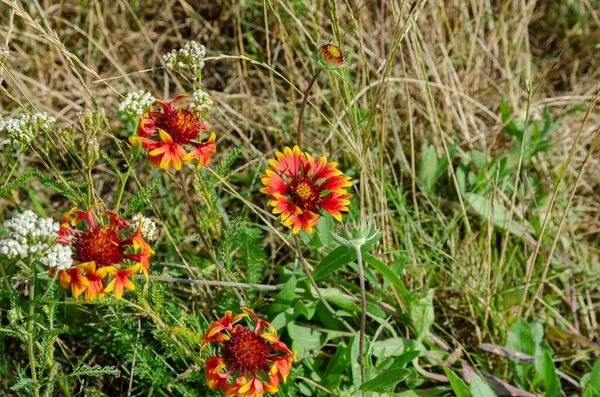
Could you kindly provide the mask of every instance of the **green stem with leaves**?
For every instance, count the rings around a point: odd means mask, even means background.
[[[359,351],[359,355],[361,371],[361,383],[365,383],[365,368],[364,345],[365,334],[366,316],[366,296],[365,281],[364,272],[361,249],[360,245],[353,246],[356,251],[357,261],[359,273],[359,283],[361,294],[361,319],[360,330]],[[361,395],[366,396],[365,391]]]
[[[29,285],[29,309],[28,332],[28,341],[27,346],[30,365],[31,377],[35,383],[37,383],[37,376],[34,352],[34,343],[33,330],[34,326],[35,304],[35,290],[36,270],[35,263],[33,266],[33,273],[30,280]],[[34,391],[34,396],[39,397],[39,389],[37,385],[36,385]]]

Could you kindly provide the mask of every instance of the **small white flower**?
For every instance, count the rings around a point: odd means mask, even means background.
[[[27,144],[37,136],[39,131],[46,133],[50,131],[56,121],[55,117],[50,117],[46,112],[30,114],[25,113],[21,114],[19,118],[7,118],[0,121],[0,130],[8,134],[12,140]]]
[[[167,68],[168,69],[179,73],[183,70],[190,70],[193,74],[195,78],[198,78],[204,66],[204,58],[206,54],[206,48],[195,41],[190,41],[185,44],[183,48],[178,50],[173,50],[168,53],[163,55],[163,59]]]
[[[71,246],[55,243],[58,237],[59,223],[51,218],[40,218],[33,211],[27,210],[22,213],[9,216],[3,224],[4,228],[8,235],[8,238],[0,239],[0,253],[12,260],[23,259],[30,257],[34,259],[38,259],[44,264],[51,267],[57,267],[61,270],[71,266]]]
[[[128,93],[125,99],[118,106],[118,110],[130,116],[135,119],[137,119],[144,114],[151,106],[154,103],[155,99],[151,93],[144,90],[137,91],[139,92]]]
[[[58,270],[64,270],[71,267],[73,262],[72,257],[72,251],[70,246],[61,244],[53,244],[50,248],[45,251],[40,259],[41,263],[48,267],[55,268]]]
[[[141,219],[142,224],[141,229],[141,233],[144,238],[149,240],[153,240],[156,232],[157,226],[156,228],[156,223],[149,218],[145,217],[139,213],[132,216],[132,223],[130,226],[134,231],[137,230],[140,220]]]
[[[193,93],[194,103],[189,105],[190,111],[194,112],[200,121],[203,121],[206,117],[208,113],[212,110],[213,104],[213,97],[206,92],[202,90],[198,90]]]

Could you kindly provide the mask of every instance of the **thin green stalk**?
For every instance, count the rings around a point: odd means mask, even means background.
[[[323,69],[319,67],[309,82],[304,94],[303,100],[300,108],[299,115],[297,131],[297,144],[301,149],[301,140],[303,124],[303,118],[305,110],[308,100],[310,92],[318,77],[322,70]]]
[[[360,245],[355,245],[354,247],[356,252],[359,274],[359,283],[361,294],[361,319],[360,330],[359,351],[359,355],[361,371],[361,383],[365,383],[365,368],[364,345],[365,332],[366,320],[366,296],[365,281],[363,263],[362,259],[362,255]],[[366,391],[361,394],[365,397],[366,395]]]
[[[114,212],[117,213],[123,196],[125,187],[128,179],[131,172],[131,167],[128,167],[126,174],[121,179],[121,185],[120,190],[118,194],[115,206]]]
[[[4,182],[3,188],[8,184],[18,164],[21,157],[24,152],[23,150],[20,150],[16,160],[12,167],[11,167],[8,175],[5,180],[5,184]]]
[[[34,353],[34,341],[33,334],[35,307],[35,290],[36,268],[33,264],[33,274],[30,280],[29,291],[29,303],[30,301],[29,310],[28,333],[28,340],[27,345],[28,353],[30,364],[31,378],[37,383],[37,376]],[[34,390],[34,396],[39,397],[39,390],[37,386]]]
[[[199,228],[199,235],[208,251],[215,265],[225,280],[229,281],[226,270],[221,264],[216,256],[213,245],[211,240],[205,236],[205,231],[202,229],[201,224],[197,216],[196,211],[192,203],[187,187],[183,169],[179,173],[181,187],[187,204],[194,223]],[[239,300],[241,305],[245,305],[246,300],[244,298],[240,293],[238,289],[233,289],[234,292]]]
[[[5,288],[6,288],[7,292],[10,292],[11,288],[2,262],[0,262],[0,272],[2,275],[3,280]]]
[[[342,318],[338,316],[334,309],[331,307],[322,294],[311,273],[307,263],[302,253],[299,241],[297,236],[293,235],[294,240],[296,249],[299,259],[304,271],[308,278],[312,286],[315,290],[321,302],[331,314],[337,318],[350,332],[355,332],[354,328]]]

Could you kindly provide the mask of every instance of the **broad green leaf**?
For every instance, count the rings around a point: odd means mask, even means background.
[[[505,131],[510,135],[518,139],[520,139],[522,135],[522,130],[518,128],[513,119],[505,126]],[[505,123],[511,118],[511,112],[504,98],[501,98],[500,107],[502,121]]]
[[[421,160],[418,173],[418,177],[421,183],[423,190],[427,193],[433,193],[433,187],[436,181],[436,174],[438,167],[438,158],[435,149],[432,145],[428,145],[427,143],[423,143],[421,150]]]
[[[346,296],[345,296],[343,292],[336,288],[321,288],[320,291],[323,297],[329,302],[341,308],[349,311],[360,312],[360,307]]]
[[[353,247],[339,246],[328,254],[316,267],[312,274],[314,279],[318,280],[322,279],[346,264],[356,261],[356,252]],[[380,238],[381,234],[378,235],[378,236],[368,241],[365,245],[361,247],[361,252],[363,256],[363,261],[365,256]]]
[[[525,227],[518,221],[513,219],[510,223],[509,220],[509,211],[502,205],[495,202],[493,210],[493,221],[494,225],[504,230],[508,229],[511,233],[518,237],[523,237],[525,233]],[[466,200],[471,208],[480,215],[483,219],[488,220],[491,214],[490,200],[482,195],[475,193],[467,193]]]
[[[356,260],[356,253],[353,247],[339,246],[328,254],[316,267],[312,274],[315,280],[320,280],[343,266],[355,260]]]
[[[361,370],[359,354],[359,337],[358,332],[353,338],[351,346],[350,355],[350,362],[352,377],[352,381],[354,388],[355,396],[361,396],[359,390],[361,383]]]
[[[546,350],[543,355],[543,366],[544,374],[543,374],[546,391],[548,397],[561,397],[561,387],[560,382],[556,373],[555,365],[549,353]]]
[[[600,395],[600,359],[597,359],[592,369],[590,383],[588,384],[592,387],[594,394]]]
[[[306,350],[317,350],[322,348],[325,344],[327,340],[327,335],[315,330],[311,327],[302,326],[292,321],[287,325],[287,329],[289,336],[292,341],[299,346],[301,346]]]
[[[426,389],[421,389],[409,390],[403,391],[397,394],[397,397],[435,397],[444,394],[448,393],[451,391],[450,387],[444,386],[439,386]]]
[[[399,356],[405,353],[414,346],[414,341],[410,339],[400,338],[390,338],[385,340],[377,341],[373,345],[372,353],[376,357],[394,357]]]
[[[393,391],[397,384],[403,381],[410,375],[410,371],[404,368],[395,368],[384,372],[373,379],[367,381],[360,386],[360,390],[368,392],[373,392],[382,394],[387,393]]]
[[[452,370],[442,365],[442,367],[456,396],[457,397],[471,397],[471,392],[468,386],[464,383],[462,379],[455,374]]]
[[[402,368],[406,366],[407,364],[420,355],[420,351],[418,350],[413,350],[405,353],[395,358],[391,365],[390,364],[390,369],[393,368]]]
[[[420,344],[428,334],[430,326],[433,324],[435,318],[433,304],[433,290],[430,288],[426,297],[420,299],[412,304],[410,312],[411,321],[417,336],[416,345]]]
[[[340,342],[332,359],[328,362],[325,370],[323,386],[330,390],[337,388],[343,378],[343,375],[346,371],[349,365],[350,347],[348,347],[342,342]]]
[[[392,269],[384,263],[375,257],[368,253],[363,253],[363,261],[371,266],[385,278],[396,287],[403,299],[407,302],[411,302],[411,295],[404,283]]]
[[[295,277],[291,276],[285,284],[282,290],[276,295],[275,295],[273,303],[269,307],[268,314],[269,312],[269,318],[274,318],[278,314],[286,310],[292,306],[295,296],[295,292],[297,281]]]
[[[480,376],[475,373],[473,373],[471,380],[470,390],[473,396],[480,397],[497,397],[493,391],[486,381],[481,378]]]

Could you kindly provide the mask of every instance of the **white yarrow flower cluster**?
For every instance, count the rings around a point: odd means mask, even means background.
[[[38,258],[44,265],[62,270],[70,267],[72,263],[71,252],[71,247],[56,243],[58,235],[57,233],[60,227],[59,223],[50,218],[40,218],[33,212],[28,210],[20,214],[17,214],[7,219],[3,225],[8,235],[8,238],[0,239],[0,253],[12,260],[20,259],[24,259],[30,256]]]
[[[130,226],[134,231],[137,230],[140,220],[141,219],[142,224],[141,229],[141,233],[144,238],[149,240],[153,240],[156,232],[157,227],[155,222],[139,213],[132,216],[132,223]]]
[[[189,106],[190,111],[194,112],[200,121],[203,121],[212,109],[213,105],[213,97],[206,92],[202,90],[198,90],[193,93],[194,102],[191,104]]]
[[[21,114],[19,118],[8,118],[0,120],[0,132],[4,132],[8,134],[12,140],[26,144],[35,138],[40,131],[45,133],[49,132],[57,120],[45,113]]]
[[[178,50],[174,50],[162,56],[168,69],[177,72],[188,69],[192,72],[195,77],[198,78],[204,66],[204,58],[206,54],[206,48],[202,45],[194,41],[189,41],[184,46],[184,48]]]
[[[137,92],[128,93],[125,99],[118,106],[119,111],[128,115],[135,119],[137,119],[144,114],[151,106],[155,102],[155,97],[151,93],[144,90],[141,90]]]

